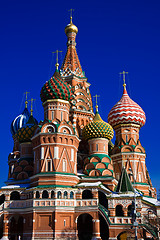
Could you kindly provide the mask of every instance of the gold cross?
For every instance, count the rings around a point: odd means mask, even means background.
[[[96,98],[96,104],[95,109],[96,107],[96,112],[98,112],[98,106],[97,102],[98,104],[97,98],[101,96],[96,94],[95,96],[92,96]]]
[[[71,9],[67,11],[70,11],[70,18],[72,18],[73,13],[74,9]]]
[[[28,100],[31,102],[31,108],[30,113],[31,111],[31,117],[33,114],[33,101],[37,100],[32,98],[30,99],[32,100]]]
[[[55,50],[57,51],[51,53],[56,53],[56,64],[55,64],[57,71],[59,66],[58,59],[58,53],[63,52],[61,51]]]
[[[28,101],[27,100],[27,95],[30,93],[26,91],[24,94],[26,95],[25,108],[27,108]]]
[[[119,74],[123,75],[123,83],[124,81],[123,85],[125,89],[126,86],[125,79],[126,74],[127,74],[129,73],[124,71]]]

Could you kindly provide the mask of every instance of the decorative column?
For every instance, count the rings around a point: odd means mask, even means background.
[[[2,240],[9,240],[8,236],[9,230],[9,224],[8,215],[6,214],[4,214],[3,227],[3,235]]]
[[[94,219],[92,220],[93,222],[93,235],[92,239],[94,239],[101,240],[100,233],[100,220],[98,219]]]

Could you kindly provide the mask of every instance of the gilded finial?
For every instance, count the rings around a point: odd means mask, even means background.
[[[72,22],[73,13],[74,9],[71,9],[67,11],[70,11],[70,25]]]
[[[96,104],[95,109],[96,107],[96,114],[98,111],[98,103],[97,98],[101,96],[96,94],[95,96],[92,96],[96,98]]]
[[[78,32],[78,28],[73,24],[72,19],[74,9],[71,9],[67,11],[70,11],[70,23],[66,26],[65,31],[66,35],[71,32],[73,32],[77,34]]]
[[[31,102],[31,108],[30,113],[31,111],[31,116],[33,116],[33,101],[37,100],[32,98],[30,99],[32,100],[28,100]]]
[[[56,53],[56,62],[55,67],[56,65],[56,69],[57,71],[59,66],[58,59],[58,53],[63,52],[61,51],[55,50],[57,51],[51,53]]]
[[[27,95],[30,93],[26,91],[24,94],[26,95],[25,106],[25,108],[27,108],[28,102]]]
[[[125,78],[126,74],[127,74],[129,73],[124,71],[119,74],[123,75],[123,83],[124,81],[123,86],[125,90],[126,88]]]

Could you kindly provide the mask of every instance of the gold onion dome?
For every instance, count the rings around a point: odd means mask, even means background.
[[[72,21],[72,17],[70,17],[70,22],[65,28],[65,33],[66,35],[71,32],[75,32],[77,35],[78,31],[78,28],[74,25]]]
[[[111,140],[113,138],[114,134],[113,129],[110,124],[107,123],[102,120],[99,114],[98,110],[98,106],[96,106],[96,113],[94,118],[93,121],[88,124],[83,128],[82,135],[85,140],[91,139],[94,138],[108,138],[106,139]]]

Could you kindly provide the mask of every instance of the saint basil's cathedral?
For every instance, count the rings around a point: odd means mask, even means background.
[[[9,170],[7,184],[0,189],[0,238],[7,240],[40,240],[49,239],[91,240],[141,239],[159,239],[159,228],[151,228],[145,217],[150,215],[158,217],[160,213],[160,203],[157,199],[156,190],[152,185],[145,161],[146,153],[139,139],[139,132],[145,123],[146,117],[142,108],[129,97],[125,82],[122,87],[123,91],[121,99],[113,106],[108,115],[108,123],[103,121],[98,110],[98,104],[94,114],[92,100],[87,79],[82,69],[76,50],[76,36],[79,29],[73,24],[71,16],[70,22],[64,30],[67,37],[67,51],[61,69],[57,61],[55,72],[51,78],[42,87],[40,95],[44,111],[44,119],[39,122],[34,118],[32,108],[30,113],[27,107],[27,97],[24,111],[14,119],[11,125],[11,131],[14,143],[13,150],[9,155],[8,160]],[[111,142],[115,132],[115,143]],[[125,71],[122,76],[125,80]]]

